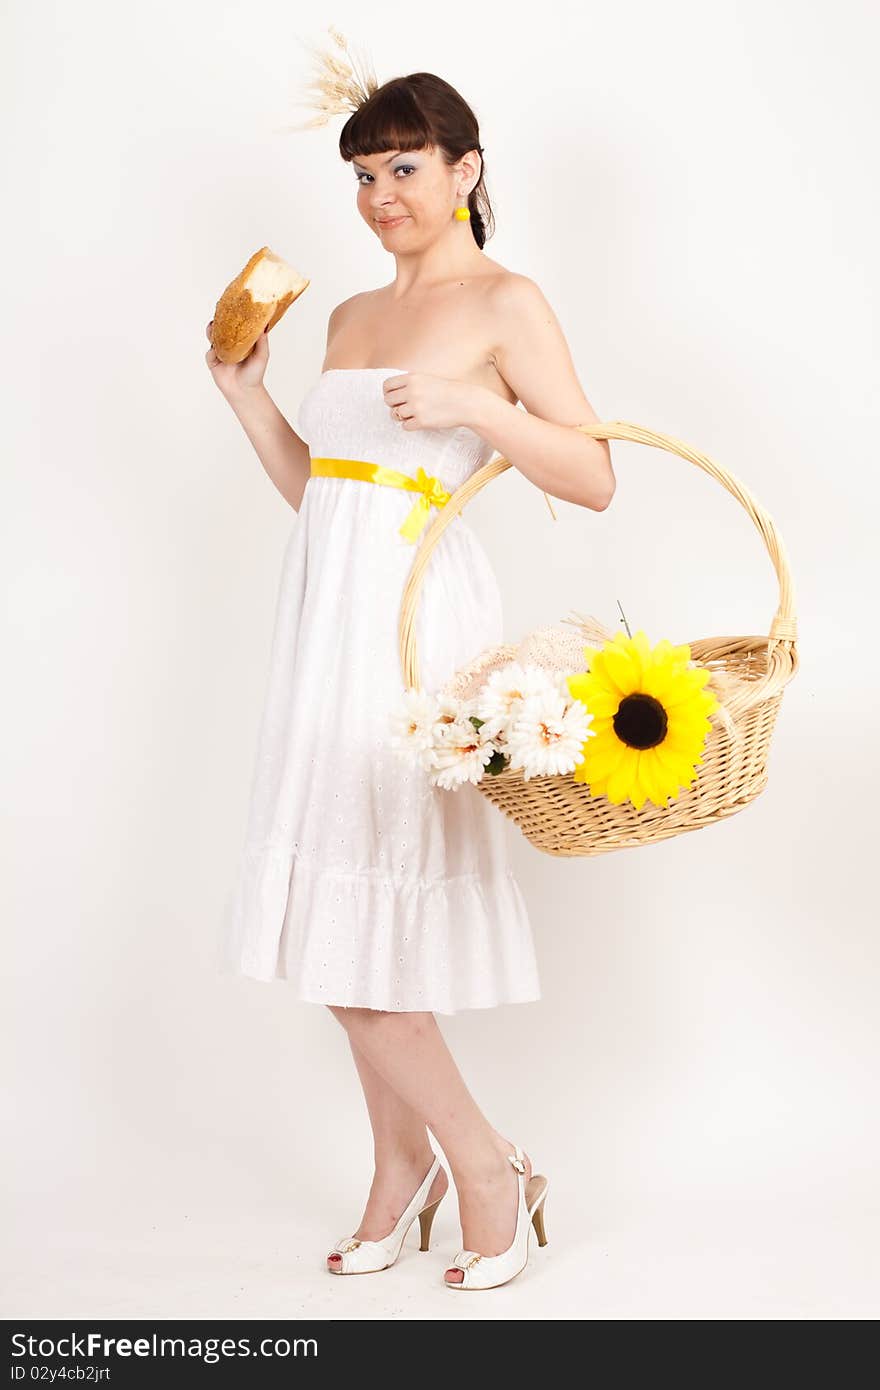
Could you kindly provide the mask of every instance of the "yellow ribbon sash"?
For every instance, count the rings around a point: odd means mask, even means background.
[[[417,492],[421,494],[398,531],[407,541],[414,542],[428,520],[431,506],[444,507],[451,495],[436,477],[427,475],[421,465],[414,477],[382,465],[365,461],[335,458],[311,457],[311,475],[350,478],[379,483]]]

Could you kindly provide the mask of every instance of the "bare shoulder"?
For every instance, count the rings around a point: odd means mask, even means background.
[[[324,368],[326,368],[327,357],[340,340],[345,340],[357,335],[358,325],[364,323],[366,307],[372,299],[375,291],[361,291],[342,301],[333,308],[329,315],[326,332]]]
[[[493,276],[490,281],[490,293],[494,310],[500,315],[514,323],[518,315],[528,316],[537,313],[553,313],[542,289],[534,279],[523,273],[502,269],[502,272]]]
[[[328,321],[328,332],[335,331],[342,326],[351,313],[356,312],[371,295],[373,291],[360,291],[340,302],[331,310]]]
[[[499,267],[499,273],[491,277],[489,284],[489,310],[492,324],[493,354],[496,367],[501,371],[501,362],[521,337],[542,328],[559,327],[555,314],[542,289],[531,276]]]
[[[559,319],[541,287],[529,275],[508,272],[493,285],[494,364],[499,374],[528,413],[536,415],[549,422],[567,425],[596,424],[599,419],[580,382],[569,345]],[[608,459],[610,475],[610,450],[606,440],[601,445]]]

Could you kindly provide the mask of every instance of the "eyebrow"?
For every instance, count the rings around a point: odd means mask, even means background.
[[[403,150],[398,150],[386,159],[382,161],[383,164],[387,164],[404,152]],[[367,172],[371,172],[364,165],[360,164],[357,159],[353,159],[353,164],[363,169]]]

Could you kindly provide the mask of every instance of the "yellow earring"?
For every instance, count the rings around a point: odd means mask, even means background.
[[[464,221],[470,219],[470,210],[465,204],[464,206],[456,207],[454,211],[454,216],[457,220]]]

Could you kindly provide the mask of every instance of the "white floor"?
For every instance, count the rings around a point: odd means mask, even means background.
[[[21,1204],[5,1243],[2,1315],[8,1318],[132,1318],[481,1319],[874,1319],[880,1312],[880,1219],[850,1192],[793,1200],[648,1199],[642,1193],[638,1207],[618,1193],[585,1190],[564,1174],[551,1181],[546,1213],[548,1244],[542,1249],[532,1237],[528,1269],[509,1285],[475,1297],[446,1289],[441,1282],[444,1264],[457,1248],[459,1234],[454,1189],[437,1213],[430,1252],[418,1252],[417,1225],[412,1226],[398,1264],[380,1274],[344,1279],[324,1272],[323,1253],[355,1214],[358,1194],[314,1191],[310,1180],[291,1181],[289,1202],[268,1202],[241,1182],[218,1194],[218,1183],[186,1171],[169,1195],[161,1195],[169,1176],[160,1169],[153,1187],[147,1170],[109,1192],[84,1187],[56,1202],[45,1192]]]

